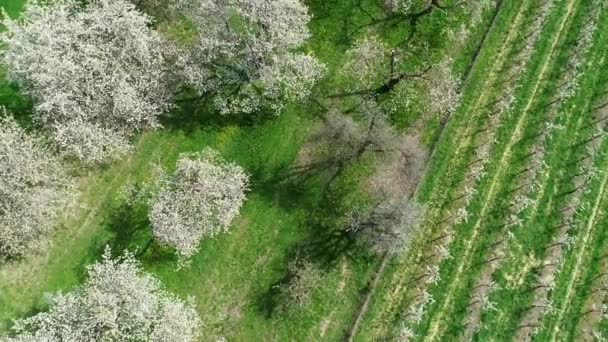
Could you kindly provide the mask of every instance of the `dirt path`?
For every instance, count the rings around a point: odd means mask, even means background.
[[[345,338],[347,341],[352,342],[358,331],[358,328],[366,313],[369,307],[370,302],[374,292],[378,285],[387,265],[391,258],[389,254],[385,254],[383,257],[379,267],[374,276],[369,286],[369,289],[364,298],[354,321],[351,327],[348,331]]]

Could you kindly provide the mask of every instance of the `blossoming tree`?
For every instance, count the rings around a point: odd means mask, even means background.
[[[158,33],[150,28],[151,19],[134,9],[134,5],[125,0],[93,0],[84,5],[79,0],[63,0],[50,2],[35,0],[27,3],[21,19],[12,21],[6,14],[2,23],[8,28],[0,37],[6,47],[2,52],[2,60],[8,71],[8,77],[22,86],[24,92],[35,99],[35,119],[49,131],[55,143],[67,156],[74,157],[89,163],[103,162],[124,155],[129,149],[129,138],[133,132],[148,127],[158,127],[157,116],[168,108],[171,93],[168,86],[168,52],[172,51]]]
[[[142,272],[138,263],[130,253],[113,260],[107,247],[102,260],[88,267],[88,279],[81,286],[66,294],[56,294],[49,297],[49,310],[28,318],[16,321],[13,329],[16,335],[6,340],[11,342],[40,341],[54,342],[65,341],[87,342],[98,341],[150,341],[167,342],[196,341],[200,333],[200,320],[191,301],[184,301],[165,291],[159,281],[147,273]]]
[[[50,231],[61,209],[69,203],[73,189],[73,182],[63,169],[59,161],[41,143],[39,137],[28,135],[11,117],[0,118],[0,260],[22,256],[33,247],[38,244],[43,236]]]
[[[184,78],[201,93],[212,96],[215,107],[223,114],[243,113],[248,114],[264,110],[278,114],[287,102],[302,100],[308,96],[312,87],[322,76],[325,68],[313,55],[299,51],[310,35],[307,25],[311,18],[305,6],[298,0],[238,0],[234,1],[214,0],[181,0],[177,7],[194,25],[198,32],[198,38],[181,60]]]

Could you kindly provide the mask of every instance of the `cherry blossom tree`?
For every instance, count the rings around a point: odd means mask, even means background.
[[[310,20],[306,7],[298,0],[182,0],[178,6],[183,14],[193,23],[198,31],[198,38],[181,60],[184,78],[201,93],[212,97],[215,107],[223,114],[243,113],[248,114],[264,110],[269,110],[278,114],[287,102],[302,100],[308,96],[313,85],[322,77],[325,68],[317,59],[310,54],[299,52],[310,35],[307,25]]]
[[[59,161],[46,149],[37,136],[26,134],[11,117],[0,118],[0,260],[18,257],[22,256],[33,247],[40,243],[41,238],[51,230],[61,210],[69,204],[74,190],[73,182],[63,169]]]
[[[167,342],[196,341],[200,333],[201,323],[191,300],[184,301],[165,291],[160,282],[150,275],[141,271],[139,264],[130,253],[114,260],[111,257],[109,248],[105,249],[102,260],[88,267],[88,278],[83,285],[68,293],[51,295],[48,299],[50,309],[29,318],[16,321],[13,330],[16,336],[7,338],[9,342],[42,341],[50,342],[71,341],[81,342],[106,341],[150,341]]]
[[[461,95],[459,91],[460,81],[451,71],[452,60],[447,58],[433,67],[428,74],[426,81],[428,89],[428,101],[431,112],[440,115],[444,122],[448,116],[455,111],[460,103]]]
[[[388,45],[384,43],[380,37],[373,35],[364,38],[356,42],[354,46],[346,52],[346,61],[339,74],[344,78],[344,81],[347,85],[346,93],[338,95],[344,96],[357,95],[378,97],[390,93],[405,80],[411,80],[424,79],[426,74],[431,68],[427,68],[419,72],[406,72],[402,70],[403,51],[396,49],[390,49]]]
[[[176,172],[170,176],[162,176],[158,181],[159,190],[150,200],[151,207],[149,215],[154,236],[162,244],[175,248],[180,256],[180,261],[184,262],[196,252],[201,239],[214,236],[223,232],[227,232],[232,221],[237,216],[244,201],[249,182],[248,176],[241,167],[233,163],[226,163],[216,150],[206,149],[199,153],[193,154],[182,154],[177,162]]]
[[[348,91],[356,92],[361,91],[371,90],[384,82],[390,72],[390,67],[387,62],[391,57],[391,51],[387,45],[378,36],[370,35],[356,42],[354,46],[346,52],[345,58],[345,62],[339,73],[347,80]]]
[[[2,24],[8,28],[0,37],[6,47],[2,53],[2,60],[8,70],[8,77],[22,86],[25,92],[36,100],[35,119],[48,130],[53,140],[66,156],[78,158],[88,163],[98,163],[124,155],[129,149],[129,137],[136,131],[150,127],[158,127],[157,117],[169,107],[170,92],[167,62],[173,50],[158,34],[150,28],[151,19],[135,10],[134,5],[125,0],[92,0],[83,5],[79,0],[63,0],[50,2],[41,0],[28,1],[21,19],[13,20],[5,14]]]

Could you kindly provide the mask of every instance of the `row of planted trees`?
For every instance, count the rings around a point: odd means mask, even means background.
[[[417,266],[406,284],[411,293],[403,296],[408,308],[396,314],[404,320],[395,334],[402,337],[414,337],[414,327],[422,321],[430,306],[434,304],[435,300],[429,291],[429,286],[439,284],[439,265],[454,258],[451,249],[456,236],[455,226],[468,222],[471,215],[467,208],[477,195],[476,185],[487,173],[485,169],[496,141],[496,132],[514,100],[513,93],[515,85],[525,68],[526,61],[537,37],[533,35],[523,35],[519,38],[508,35],[495,65],[491,68],[484,87],[472,103],[467,104],[470,109],[466,114],[466,126],[459,138],[451,158],[453,163],[447,166],[443,186],[454,189],[452,194],[447,196],[436,192],[438,201],[430,200],[431,205],[436,206],[431,214],[426,217],[425,227],[429,229],[428,235],[422,243],[426,248],[413,257]],[[529,26],[541,24],[546,14],[535,17],[534,21],[523,26],[513,26],[522,32],[528,32]]]
[[[560,54],[569,56],[567,64],[554,70],[555,80],[547,86],[549,96],[543,97],[533,109],[547,114],[548,123],[538,119],[532,122],[522,141],[534,143],[518,154],[513,163],[513,170],[508,179],[514,184],[505,189],[505,195],[513,198],[494,210],[503,217],[500,222],[491,225],[489,229],[502,232],[494,237],[486,248],[488,256],[482,262],[482,272],[498,281],[478,279],[467,307],[469,316],[465,322],[465,332],[469,338],[474,334],[481,336],[492,333],[501,334],[503,327],[497,324],[491,329],[487,329],[479,318],[481,311],[490,312],[498,316],[506,314],[503,304],[496,306],[496,301],[505,300],[517,292],[522,298],[530,293],[534,293],[534,303],[519,309],[524,314],[519,326],[512,331],[521,339],[529,338],[538,331],[538,322],[543,314],[552,310],[552,306],[547,297],[554,289],[554,277],[561,259],[557,250],[568,244],[567,224],[548,229],[553,236],[553,242],[544,245],[546,240],[535,238],[537,245],[526,243],[532,234],[538,235],[541,228],[530,228],[534,226],[549,228],[544,215],[557,216],[568,215],[569,208],[558,210],[562,196],[551,182],[558,175],[562,175],[568,167],[561,158],[557,165],[550,164],[555,160],[555,153],[563,155],[563,150],[547,148],[569,141],[562,139],[572,138],[571,129],[578,130],[582,121],[576,114],[576,109],[569,104],[579,89],[585,89],[580,85],[585,65],[589,66],[596,61],[586,54],[591,47],[597,17],[595,13],[590,13],[589,17],[564,45],[570,49],[563,48]],[[523,265],[534,261],[534,255],[545,255],[545,259],[532,266],[532,272],[536,279],[532,286],[524,288],[514,285],[512,279],[529,275],[527,270],[522,270]],[[551,200],[549,195],[552,191],[556,191]],[[586,58],[592,60],[585,63]]]
[[[527,21],[524,15],[520,13],[507,36],[497,52],[498,56],[495,60],[478,95],[465,105],[469,108],[463,121],[466,125],[455,141],[455,147],[452,151],[451,158],[447,158],[451,163],[445,165],[444,178],[436,183],[455,190],[447,195],[436,191],[429,201],[429,214],[424,225],[428,229],[426,237],[421,238],[421,245],[427,247],[412,256],[412,264],[418,265],[405,279],[397,280],[406,284],[401,305],[394,307],[394,315],[403,319],[403,325],[394,334],[404,338],[413,336],[415,326],[423,320],[425,314],[435,301],[428,289],[440,281],[438,264],[445,263],[454,258],[450,250],[455,239],[457,225],[467,223],[471,217],[467,207],[477,198],[476,185],[487,175],[486,166],[496,145],[497,132],[514,101],[514,93],[518,80],[522,75],[540,32],[540,28],[548,13],[548,4],[540,1],[538,5],[529,4],[534,20]],[[479,297],[471,298],[468,314],[475,320],[472,308],[484,307],[488,304],[486,296],[480,294],[493,290],[492,283],[484,283],[474,288],[475,294],[480,293]],[[500,243],[487,248],[489,252],[496,251],[482,262],[494,265],[500,260]],[[475,332],[477,322],[466,322],[464,329]],[[521,32],[520,36],[513,32]]]

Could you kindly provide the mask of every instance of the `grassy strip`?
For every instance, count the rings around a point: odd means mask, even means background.
[[[587,260],[586,268],[580,278],[580,282],[576,284],[576,289],[570,304],[567,308],[568,310],[564,315],[560,324],[560,337],[562,336],[569,340],[575,340],[581,337],[581,333],[587,334],[590,331],[583,331],[580,325],[588,325],[588,329],[594,329],[593,322],[588,320],[589,309],[599,310],[603,303],[591,302],[587,307],[587,302],[591,297],[594,290],[601,291],[603,295],[604,290],[593,287],[599,283],[594,281],[596,276],[602,272],[602,263],[605,269],[605,257],[608,252],[608,230],[604,229],[598,229],[595,234],[592,244],[588,245],[589,253]],[[608,224],[608,217],[605,211],[601,211],[600,217],[595,224],[599,227],[606,227]],[[600,315],[595,322],[603,319]],[[605,299],[605,295],[600,297]]]
[[[525,154],[530,143],[520,138],[526,137],[531,121],[541,118],[531,118],[530,114],[539,94],[540,94],[553,67],[554,54],[560,50],[556,49],[567,33],[577,2],[571,1],[562,6],[555,6],[555,16],[551,17],[536,49],[538,54],[533,58],[530,68],[529,78],[520,89],[518,99],[527,99],[527,101],[518,102],[518,106],[512,111],[513,117],[504,124],[497,137],[496,151],[491,154],[499,158],[490,161],[487,168],[488,172],[492,177],[483,179],[478,188],[478,197],[473,201],[468,210],[475,219],[460,226],[457,237],[471,236],[467,239],[459,239],[452,251],[453,258],[446,262],[442,271],[443,279],[449,279],[448,285],[442,282],[431,291],[437,305],[431,305],[427,317],[420,326],[419,335],[431,340],[443,335],[443,317],[452,316],[455,308],[465,306],[468,301],[467,288],[472,284],[481,264],[476,262],[485,254],[481,246],[485,245],[490,235],[484,228],[503,220],[502,215],[494,216],[494,201],[498,201],[499,207],[506,198],[499,196],[510,184],[502,182],[512,160],[517,160],[517,156]],[[457,304],[460,299],[464,299],[463,303]],[[459,296],[459,292],[465,295]],[[554,34],[555,29],[558,33]]]
[[[589,189],[584,195],[583,202],[590,204],[581,207],[577,220],[580,224],[581,231],[578,236],[575,247],[569,250],[565,258],[565,262],[557,279],[556,286],[552,299],[555,304],[555,311],[548,316],[537,336],[538,339],[555,341],[557,337],[562,337],[561,331],[574,329],[576,320],[566,323],[565,319],[574,307],[570,306],[576,293],[576,287],[583,281],[582,277],[589,268],[593,268],[593,256],[597,250],[597,242],[600,235],[595,231],[599,225],[597,221],[605,219],[603,208],[606,198],[606,190],[608,183],[608,155],[605,151],[608,147],[608,140],[604,140],[601,153],[597,155],[596,169],[599,173],[591,183]]]
[[[557,132],[547,143],[548,152],[545,159],[544,180],[537,195],[539,198],[537,205],[522,214],[527,217],[520,229],[513,231],[509,257],[504,266],[496,272],[494,279],[498,288],[489,299],[497,309],[484,312],[483,322],[491,322],[491,328],[486,323],[487,329],[481,329],[480,338],[507,338],[516,330],[520,317],[529,306],[533,298],[533,291],[526,291],[534,286],[534,276],[529,273],[538,267],[546,252],[546,246],[550,244],[556,228],[561,222],[561,215],[555,214],[565,203],[567,199],[559,194],[571,188],[570,182],[563,184],[560,178],[576,167],[564,167],[581,156],[570,148],[572,140],[582,140],[591,134],[590,130],[583,131],[581,127],[585,124],[585,111],[588,110],[593,93],[589,94],[589,90],[593,88],[602,67],[601,57],[604,53],[601,46],[601,40],[596,40],[593,55],[583,78],[577,96],[573,96],[562,108],[567,115],[558,115],[557,124],[565,127]]]

